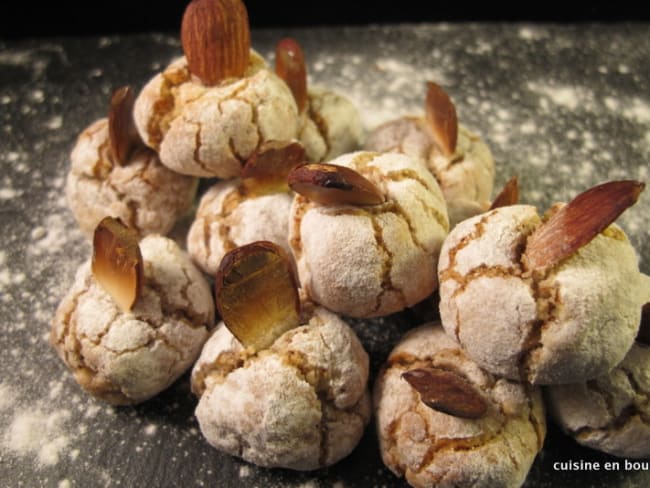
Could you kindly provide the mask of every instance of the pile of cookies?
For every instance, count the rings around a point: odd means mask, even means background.
[[[136,93],[127,86],[114,91],[107,116],[84,129],[73,148],[66,189],[69,206],[81,229],[93,238],[93,256],[80,268],[53,321],[50,341],[79,384],[91,394],[114,405],[138,404],[163,391],[191,367],[192,390],[198,399],[196,415],[205,439],[216,448],[261,466],[311,471],[337,462],[354,449],[374,414],[383,463],[413,486],[521,486],[545,439],[547,407],[564,430],[583,444],[618,456],[650,457],[650,350],[648,346],[650,279],[639,271],[636,253],[615,218],[635,203],[644,185],[632,180],[601,184],[539,215],[534,207],[520,204],[514,178],[492,202],[495,163],[485,142],[458,122],[454,103],[438,84],[428,82],[423,114],[387,122],[365,136],[358,112],[348,98],[325,88],[308,86],[304,54],[295,39],[278,41],[273,70],[251,47],[246,7],[238,0],[192,0],[184,13],[181,34],[184,53]],[[385,317],[421,303],[439,293],[439,321],[414,326],[391,352],[377,378],[372,396],[368,388],[369,357],[345,318]],[[187,238],[187,253],[165,235],[196,203],[199,178],[220,179],[201,195]]]

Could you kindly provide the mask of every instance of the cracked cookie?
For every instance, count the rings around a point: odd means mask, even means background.
[[[355,317],[371,317],[388,315],[420,302],[437,289],[436,267],[440,248],[449,228],[445,203],[435,179],[423,166],[405,155],[392,153],[382,154],[362,151],[341,156],[325,166],[353,170],[377,189],[380,198],[376,201],[367,198],[372,192],[359,190],[349,192],[350,182],[333,180],[331,172],[323,172],[325,177],[320,179],[320,192],[308,192],[294,185],[292,189],[305,194],[297,194],[292,204],[289,235],[290,245],[296,261],[301,285],[310,299],[337,313]],[[354,201],[338,201],[338,197],[320,202],[314,199],[324,191],[364,196]]]
[[[247,13],[242,1],[194,0],[187,6],[182,27],[182,42],[185,56],[176,60],[146,84],[135,102],[135,121],[140,134],[147,145],[159,152],[162,163],[180,173],[204,177],[234,178],[240,175],[243,163],[267,140],[294,140],[298,132],[298,115],[295,102],[287,85],[272,71],[255,51],[249,49],[250,37]]]
[[[364,145],[365,149],[373,151],[404,153],[425,164],[433,174],[438,182],[445,198],[452,227],[466,218],[486,211],[490,205],[489,201],[493,189],[495,170],[493,157],[488,147],[479,136],[457,122],[455,107],[449,98],[438,85],[429,81],[426,103],[426,117],[418,116],[408,116],[384,123],[370,133]]]
[[[613,221],[635,201],[644,186],[636,182],[624,181],[603,184],[584,192],[566,205],[555,205],[542,219],[533,206],[519,205],[501,207],[464,221],[451,231],[442,248],[439,264],[440,296],[440,315],[444,328],[481,367],[495,374],[536,384],[576,383],[605,374],[622,360],[634,341],[639,325],[641,307],[647,296],[647,285],[639,270],[637,254],[623,231]]]
[[[142,258],[142,277],[141,290],[131,309],[124,311],[94,275],[89,261],[82,265],[76,274],[74,284],[59,305],[51,327],[50,342],[60,357],[72,372],[79,385],[92,395],[109,403],[119,405],[135,404],[145,401],[168,387],[194,363],[214,324],[214,306],[208,283],[182,250],[170,239],[156,235],[144,237],[139,246]]]
[[[290,252],[288,241],[289,211],[293,196],[287,184],[287,173],[294,166],[304,161],[304,149],[297,143],[285,143],[273,142],[264,144],[245,165],[241,179],[218,182],[202,196],[195,218],[189,230],[187,241],[188,252],[196,264],[211,276],[215,274],[224,255],[239,246],[261,240],[270,241],[283,247],[286,251]]]
[[[609,373],[583,383],[551,386],[546,389],[549,410],[556,421],[564,431],[582,445],[621,457],[640,458],[650,458],[650,346],[637,342],[632,347],[622,362]]]
[[[301,46],[295,39],[285,38],[276,45],[275,68],[277,73],[289,86],[294,96],[300,116],[300,126],[298,138],[305,148],[308,161],[314,162],[328,161],[336,157],[359,149],[363,138],[363,128],[360,116],[356,108],[348,98],[332,90],[318,86],[308,86],[305,60]]]
[[[369,362],[368,356],[351,328],[337,316],[323,308],[299,311],[298,293],[290,262],[278,246],[262,242],[241,247],[225,256],[215,282],[217,304],[224,320],[205,345],[192,373],[192,389],[199,398],[196,414],[202,433],[210,444],[220,450],[260,466],[281,467],[297,470],[312,470],[333,464],[349,454],[359,441],[370,418],[370,401],[367,385]]]
[[[132,115],[133,93],[128,86],[114,91],[109,116],[95,121],[80,134],[70,156],[71,163],[65,186],[65,192],[68,205],[79,226],[89,237],[103,217],[110,216],[120,218],[141,235],[154,234],[167,234],[178,219],[189,210],[195,197],[198,184],[197,179],[174,172],[161,164],[155,152],[145,146],[134,133]]]
[[[376,381],[373,397],[381,455],[386,467],[415,487],[518,487],[522,485],[531,466],[544,441],[546,426],[541,394],[538,388],[491,375],[469,359],[438,323],[429,323],[408,332],[390,354]]]

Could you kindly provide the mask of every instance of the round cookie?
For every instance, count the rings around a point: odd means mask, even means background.
[[[409,332],[392,351],[376,382],[374,393],[374,403],[377,427],[382,459],[389,469],[415,487],[450,487],[465,486],[493,488],[521,486],[536,456],[543,444],[546,429],[543,405],[540,392],[537,388],[494,376],[481,369],[463,353],[438,324],[428,323]],[[402,374],[421,368],[431,368],[462,377],[486,407],[483,415],[476,418],[466,418],[434,409],[425,404],[420,393],[405,380]]]
[[[289,89],[283,81],[266,67],[264,60],[255,52],[251,51],[247,70],[242,78],[228,78],[213,86],[205,85],[190,73],[185,56],[176,60],[146,84],[136,100],[134,114],[139,133],[147,145],[159,152],[162,163],[180,173],[204,177],[232,178],[240,175],[242,165],[264,142],[272,140],[293,140],[298,132],[298,115],[296,105]]]
[[[305,148],[308,161],[328,161],[340,155],[354,151],[360,148],[364,132],[360,116],[356,108],[349,99],[338,93],[323,87],[314,86],[309,88],[308,92],[307,107],[301,118],[302,122],[298,138]]]
[[[308,85],[307,68],[303,51],[301,46],[294,38],[285,38],[276,43],[275,58],[275,71],[288,85],[295,99],[300,119],[300,125],[298,138],[306,151],[307,161],[318,162],[328,161],[340,155],[351,152],[360,148],[364,132],[359,113],[349,99],[340,94],[326,88]]]
[[[644,301],[643,275],[639,272],[637,255],[623,231],[613,223],[569,256],[541,272],[535,272],[522,263],[522,256],[534,232],[543,224],[534,206],[515,205],[498,208],[460,223],[449,235],[442,248],[439,264],[440,294],[440,315],[444,328],[481,367],[495,374],[538,384],[575,383],[604,374],[621,361],[631,346],[638,330],[641,307]],[[561,206],[555,206],[550,214],[559,213]],[[561,233],[554,236],[554,241],[561,241]]]
[[[583,383],[551,386],[547,388],[548,407],[553,417],[565,432],[581,444],[619,457],[642,458],[650,458],[650,375],[650,346],[636,342],[621,363],[607,374]]]
[[[285,332],[268,348],[255,353],[249,348],[245,349],[222,323],[205,345],[192,373],[192,388],[199,398],[196,414],[203,434],[211,445],[225,452],[261,466],[287,468],[297,470],[312,470],[333,464],[350,453],[358,443],[370,418],[370,399],[367,391],[368,357],[353,331],[337,316],[322,308],[316,308],[306,324]]]
[[[68,205],[81,229],[86,235],[91,235],[98,223],[106,216],[116,217],[127,223],[142,236],[149,234],[167,234],[175,224],[192,206],[198,185],[198,179],[176,173],[161,164],[157,154],[140,144],[134,149],[123,164],[118,163],[111,153],[109,138],[109,119],[103,118],[94,122],[80,134],[71,153],[71,165],[66,181],[65,192]]]
[[[64,362],[73,373],[76,381],[93,396],[115,405],[135,404],[147,400],[169,386],[195,362],[214,325],[214,305],[208,283],[179,247],[170,239],[152,234],[139,242],[144,264],[144,285],[141,295],[130,312],[122,312],[113,299],[96,280],[91,271],[90,261],[82,265],[78,271],[73,286],[60,303],[52,323],[50,342]]]
[[[296,260],[300,283],[310,299],[338,313],[355,317],[370,317],[387,315],[418,303],[437,289],[436,265],[440,248],[449,228],[445,204],[438,186],[431,174],[422,166],[405,155],[392,153],[382,154],[362,151],[341,156],[331,161],[332,165],[353,169],[377,187],[384,201],[376,205],[323,204],[312,201],[298,193],[292,204],[289,236],[291,249]]]
[[[457,124],[457,137],[452,150],[447,153],[437,143],[435,135],[428,120],[420,116],[408,116],[384,123],[371,132],[365,142],[364,149],[374,151],[403,153],[421,162],[432,172],[439,184],[447,204],[450,222],[452,227],[462,220],[485,211],[489,208],[494,183],[495,171],[494,159],[488,147],[479,136],[461,124]],[[449,123],[456,124],[454,108],[454,121]]]
[[[259,240],[267,240],[279,245],[289,252],[288,238],[289,212],[293,196],[286,192],[251,195],[246,195],[238,180],[220,182],[211,187],[202,197],[194,221],[190,227],[187,239],[187,249],[194,262],[207,274],[214,275],[224,255],[236,247]]]

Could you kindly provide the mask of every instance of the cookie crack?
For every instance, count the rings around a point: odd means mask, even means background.
[[[376,303],[372,312],[375,313],[381,308],[384,296],[390,292],[396,293],[404,308],[406,305],[406,299],[402,290],[395,286],[392,280],[391,274],[394,255],[387,246],[383,238],[383,231],[381,227],[372,215],[368,215],[369,219],[372,226],[375,242],[381,258],[381,291],[376,299]]]
[[[200,154],[200,151],[202,147],[202,140],[201,136],[202,126],[201,122],[197,121],[196,122],[185,119],[185,121],[187,124],[195,126],[196,129],[195,134],[195,138],[193,156],[193,160],[205,174],[212,174],[206,162],[202,161]]]
[[[524,340],[522,349],[517,359],[517,368],[522,382],[532,381],[534,370],[532,363],[535,351],[543,347],[543,333],[551,324],[556,322],[558,310],[558,305],[561,304],[560,287],[558,283],[553,280],[549,285],[550,277],[549,279],[550,271],[543,278],[539,279],[522,277],[523,280],[528,283],[536,306],[536,317],[532,322],[528,324],[529,328],[528,333]]]

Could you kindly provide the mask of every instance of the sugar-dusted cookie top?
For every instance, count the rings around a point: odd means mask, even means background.
[[[409,332],[392,351],[375,384],[374,399],[376,422],[382,459],[389,469],[415,487],[453,487],[458,486],[491,487],[518,487],[522,485],[535,457],[542,447],[546,428],[541,392],[537,388],[494,376],[483,370],[465,354],[437,323],[428,323]]]
[[[322,203],[314,200],[317,196],[296,195],[292,205],[290,227],[290,244],[296,260],[301,285],[312,300],[338,313],[358,317],[367,317],[387,315],[413,305],[430,295],[437,287],[436,267],[440,248],[448,230],[446,207],[437,183],[430,173],[420,164],[403,154],[388,153],[382,154],[362,151],[341,156],[324,166],[325,172],[315,165],[312,176],[318,179],[321,172],[325,177],[320,180],[324,192],[333,190],[338,185],[346,186],[346,182],[326,181],[338,166],[356,172],[376,188],[378,199],[374,204]],[[310,176],[308,171],[300,177],[307,180]]]

